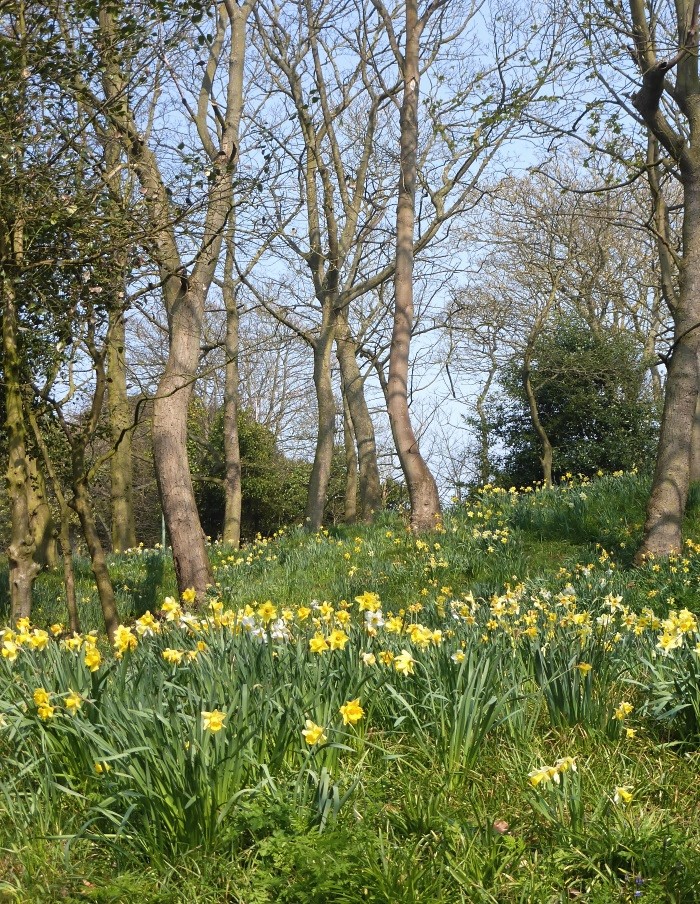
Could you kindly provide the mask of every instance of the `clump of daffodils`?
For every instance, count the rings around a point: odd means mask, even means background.
[[[531,771],[528,776],[530,784],[534,787],[552,782],[556,784],[560,783],[562,775],[569,771],[576,772],[577,768],[575,758],[568,756],[560,759],[552,766],[545,765],[536,769]]]

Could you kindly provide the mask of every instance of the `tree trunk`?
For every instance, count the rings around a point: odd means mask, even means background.
[[[690,469],[689,479],[692,484],[700,481],[700,392],[698,392],[696,397],[691,436],[691,446]]]
[[[343,414],[346,475],[344,511],[344,520],[346,524],[355,524],[357,520],[358,465],[358,458],[355,443],[355,433],[346,394],[343,391]]]
[[[27,414],[37,448],[40,452],[59,507],[61,524],[59,539],[63,564],[64,582],[69,620],[69,626],[71,633],[80,633],[80,626],[76,600],[72,550],[70,540],[70,509],[67,503],[55,470],[46,444],[33,411],[29,408]]]
[[[665,397],[655,471],[647,511],[643,540],[637,555],[637,562],[648,556],[665,556],[682,549],[682,523],[686,505],[690,478],[692,439],[698,392],[698,363],[700,352],[700,222],[700,170],[689,170],[687,164],[682,170],[684,195],[683,242],[683,264],[681,268],[678,303],[674,312],[674,342],[668,366]]]
[[[194,587],[199,603],[203,601],[212,577],[204,536],[199,519],[189,467],[187,447],[188,410],[198,364],[205,293],[203,287],[188,285],[180,294],[180,302],[170,308],[169,354],[153,405],[153,439],[154,459],[161,504],[170,541],[179,593]]]
[[[388,412],[395,444],[408,489],[411,507],[411,527],[416,532],[434,529],[441,519],[441,507],[435,480],[421,454],[411,422],[408,401],[409,354],[414,315],[413,283],[416,173],[417,169],[419,68],[419,49],[420,29],[418,19],[417,0],[406,0],[406,37],[403,70],[404,91],[400,117],[400,172],[396,225],[396,263],[394,284],[395,301],[388,381]]]
[[[27,485],[30,522],[34,538],[35,548],[34,559],[41,568],[53,568],[57,563],[56,532],[51,511],[47,499],[46,487],[43,474],[35,458],[27,456],[28,481]]]
[[[63,567],[64,583],[69,623],[69,630],[72,635],[80,632],[80,623],[76,597],[72,550],[70,540],[70,517],[69,510],[66,505],[61,512],[61,528],[59,536]]]
[[[79,518],[90,556],[92,569],[96,583],[106,629],[111,644],[119,623],[115,596],[108,570],[104,551],[97,530],[87,483],[84,478],[84,465],[80,453],[74,453],[73,466],[74,470],[73,489],[74,498],[71,503]]]
[[[366,401],[364,390],[364,381],[357,363],[356,346],[351,334],[347,320],[347,311],[340,313],[336,328],[336,354],[340,369],[344,400],[347,404],[357,446],[360,506],[359,517],[364,522],[370,522],[382,504],[381,482],[379,474],[374,426]]]
[[[110,311],[110,340],[107,357],[108,389],[107,397],[111,436],[115,451],[110,460],[111,494],[111,533],[113,550],[118,553],[136,546],[136,540],[133,501],[132,437],[130,429],[132,420],[127,393],[125,349],[125,321],[123,310]]]
[[[20,356],[17,341],[17,316],[15,291],[10,275],[6,274],[2,277],[3,322],[2,327],[6,417],[5,425],[8,450],[6,482],[10,508],[10,543],[7,551],[9,570],[11,617],[12,625],[19,618],[30,618],[31,612],[33,583],[40,568],[35,559],[35,543],[30,521],[29,496],[29,481],[25,425],[22,405]],[[21,238],[21,228],[16,228],[11,240],[15,246],[11,253],[16,260],[22,249],[16,247]],[[7,248],[2,248],[2,258],[7,261]]]
[[[313,375],[318,411],[318,432],[314,460],[309,484],[306,511],[306,523],[309,530],[314,531],[318,530],[322,524],[332,465],[334,441],[336,408],[332,385],[331,370],[331,356],[334,333],[333,325],[326,322],[322,328],[321,333],[314,346],[314,370]]]
[[[224,411],[224,441],[225,473],[224,478],[225,510],[222,541],[238,549],[240,545],[242,494],[241,464],[238,427],[239,371],[238,365],[239,345],[239,319],[236,295],[233,283],[233,238],[229,235],[227,242],[223,286],[222,292],[226,313]]]
[[[540,459],[543,471],[543,480],[546,487],[551,488],[552,484],[553,449],[547,433],[541,421],[535,392],[531,382],[529,361],[526,355],[522,373],[523,387],[527,398],[533,426],[542,445],[542,452]]]

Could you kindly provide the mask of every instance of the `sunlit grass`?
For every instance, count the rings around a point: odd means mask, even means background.
[[[443,530],[416,540],[396,515],[372,527],[338,528],[310,536],[294,530],[237,551],[211,546],[215,580],[207,610],[192,612],[175,597],[170,560],[159,551],[137,550],[111,562],[125,626],[113,651],[102,637],[67,638],[58,575],[42,575],[33,624],[6,628],[0,670],[0,901],[409,902],[693,901],[700,898],[700,833],[693,815],[700,804],[700,662],[697,618],[700,557],[691,518],[684,554],[633,571],[628,566],[641,524],[644,482],[634,474],[523,494],[487,490],[446,514]],[[99,614],[83,562],[78,567],[85,631],[99,629]]]

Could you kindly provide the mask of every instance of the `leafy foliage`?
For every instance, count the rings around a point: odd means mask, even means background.
[[[623,332],[606,331],[596,335],[585,324],[560,320],[536,342],[532,363],[531,378],[541,420],[554,449],[553,462],[555,475],[561,476],[567,472],[591,477],[599,471],[629,470],[635,467],[648,468],[654,457],[658,412],[648,384],[647,365],[633,340]],[[506,397],[497,407],[492,418],[493,434],[504,446],[498,480],[508,484],[524,485],[541,479],[541,443],[534,430],[522,385],[520,365],[513,362],[500,380]]]

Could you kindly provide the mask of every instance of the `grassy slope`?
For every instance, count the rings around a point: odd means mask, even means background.
[[[18,832],[6,816],[0,843],[0,901],[186,902],[403,902],[535,902],[700,901],[699,757],[696,748],[675,746],[673,736],[651,724],[638,723],[639,736],[632,742],[579,727],[553,728],[541,707],[490,737],[477,762],[455,780],[441,769],[428,748],[406,748],[397,740],[394,761],[368,750],[352,800],[322,835],[308,828],[307,815],[284,802],[251,806],[239,817],[219,849],[147,862],[134,853],[80,839],[65,859],[60,819],[29,837]],[[573,583],[579,597],[590,604],[600,595],[599,580],[604,576],[606,592],[620,593],[635,612],[650,604],[661,614],[674,604],[700,612],[700,557],[632,570],[628,566],[641,529],[645,485],[630,475],[533,496],[492,497],[447,513],[444,533],[428,538],[432,548],[417,556],[400,519],[386,516],[375,527],[341,528],[313,538],[294,532],[235,554],[214,546],[212,554],[220,597],[234,608],[271,599],[279,606],[307,605],[313,599],[337,602],[370,590],[380,594],[386,611],[468,594],[486,598],[524,579],[555,591]],[[148,552],[115,559],[111,565],[125,621],[156,608],[175,587],[168,558]],[[548,810],[522,783],[533,764],[552,762],[563,754],[577,757],[585,816],[583,828],[575,829],[570,812],[554,797]],[[35,622],[48,624],[62,618],[60,575],[47,573],[38,582]],[[79,590],[86,629],[99,627],[99,613],[85,562],[78,562]],[[597,806],[610,789],[621,784],[632,786],[640,802],[620,816]],[[697,501],[692,499],[686,532],[691,541],[700,537]],[[493,830],[494,819],[509,823],[505,835]]]

